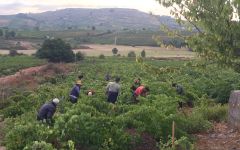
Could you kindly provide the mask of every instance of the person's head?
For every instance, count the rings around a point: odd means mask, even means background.
[[[87,95],[90,96],[94,95],[93,94],[92,91],[89,91]]]
[[[120,82],[120,77],[116,77],[115,80],[115,82],[118,82],[116,83]]]
[[[178,85],[176,83],[172,83],[172,87],[176,87]]]
[[[82,85],[82,81],[80,80],[79,79],[76,83],[76,85],[81,86]]]
[[[135,84],[139,84],[141,81],[141,79],[139,78],[135,79],[134,82]]]
[[[149,88],[150,87],[144,87],[143,92],[142,90],[141,96],[145,97],[146,95],[147,97],[149,90],[150,92]]]
[[[56,105],[61,101],[57,98],[55,98],[51,101]]]
[[[78,76],[79,81],[80,80],[84,77],[83,76],[82,74]]]

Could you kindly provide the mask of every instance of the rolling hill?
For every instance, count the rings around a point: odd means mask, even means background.
[[[168,16],[161,16],[153,15],[133,9],[113,8],[95,9],[73,8],[69,8],[61,10],[53,11],[49,11],[41,13],[32,13],[24,14],[22,13],[14,15],[0,15],[0,27],[7,27],[13,29],[26,30],[30,29],[41,30],[55,30],[78,29],[82,29],[105,30],[128,30],[149,29],[154,30],[159,29],[161,24],[165,24],[171,28],[181,28],[175,21],[174,19]]]

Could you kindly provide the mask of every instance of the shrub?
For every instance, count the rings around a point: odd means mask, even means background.
[[[146,57],[146,53],[145,50],[142,50],[141,55],[141,57],[145,58]]]
[[[70,44],[65,43],[62,39],[49,39],[45,40],[41,48],[37,51],[36,56],[40,58],[45,58],[49,60],[51,62],[70,62],[74,61],[74,54],[70,45]]]
[[[26,146],[23,150],[55,150],[57,149],[53,148],[52,144],[48,143],[44,142],[46,141],[37,142],[39,141],[34,141],[34,142]]]
[[[208,130],[208,129],[212,127],[212,125],[209,121],[205,119],[203,115],[200,113],[194,112],[196,113],[192,113],[190,116],[189,115],[186,119],[185,125],[182,126],[185,126],[185,130],[188,131],[186,132],[192,134],[197,133]]]
[[[130,51],[128,54],[128,57],[136,57],[136,55],[134,51]]]
[[[99,59],[105,59],[105,55],[104,54],[100,54],[99,57]]]
[[[9,56],[15,56],[19,55],[17,51],[18,50],[10,50],[9,52]]]
[[[76,60],[79,61],[84,60],[85,56],[85,54],[84,53],[79,51],[79,52],[76,53]]]
[[[117,48],[113,48],[112,51],[113,55],[116,55],[118,53],[118,49]]]
[[[228,109],[228,105],[221,105],[220,104],[210,107],[207,106],[203,107],[203,106],[198,109],[197,111],[200,113],[202,113],[202,114],[205,118],[206,119],[212,121],[220,122],[222,121],[226,121],[227,117]]]

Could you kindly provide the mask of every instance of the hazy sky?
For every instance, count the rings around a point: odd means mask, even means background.
[[[80,8],[78,7],[85,8],[132,8],[140,10],[146,12],[153,12],[154,14],[165,15],[169,15],[169,10],[161,6],[160,5],[156,0],[0,0],[0,15],[11,14],[22,13],[37,12],[41,12],[50,10],[54,10],[66,8]]]

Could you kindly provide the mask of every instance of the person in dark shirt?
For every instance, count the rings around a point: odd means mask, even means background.
[[[82,85],[81,79],[80,81],[79,79],[76,83],[76,84],[72,89],[70,92],[70,96],[69,94],[70,98],[70,101],[73,103],[77,103],[80,93],[80,89]]]
[[[52,124],[53,123],[53,119],[52,118],[55,112],[56,112],[56,108],[59,102],[59,99],[58,98],[54,98],[51,102],[47,103],[46,103],[43,105],[41,107],[38,112],[37,116],[37,120],[41,121],[45,121],[45,119],[48,124]]]
[[[184,92],[183,86],[175,83],[173,83],[172,86],[173,87],[176,89],[177,94],[182,95],[186,94]]]
[[[105,76],[105,80],[108,81],[112,78],[111,77],[109,73],[108,72]]]
[[[175,83],[173,83],[172,86],[173,87],[175,88],[178,95],[183,96],[187,99],[185,101],[187,102],[182,101],[178,101],[179,108],[182,108],[183,106],[183,105],[187,104],[188,107],[193,107],[193,103],[191,99],[188,98],[187,94],[186,94],[184,89],[182,85]]]

